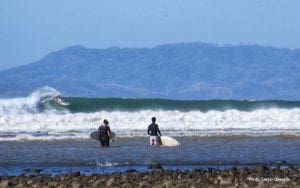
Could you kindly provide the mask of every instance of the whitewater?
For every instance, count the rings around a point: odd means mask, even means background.
[[[111,129],[120,137],[142,137],[147,136],[146,131],[147,127],[150,123],[151,117],[155,116],[162,132],[165,135],[181,137],[190,136],[274,136],[279,135],[300,136],[300,107],[299,102],[283,101],[276,102],[262,101],[258,102],[246,101],[168,101],[152,99],[153,100],[115,99],[95,99],[64,97],[62,98],[71,105],[65,106],[61,105],[53,101],[54,97],[61,95],[58,91],[53,88],[46,86],[34,92],[29,97],[6,99],[0,99],[0,140],[45,140],[68,139],[85,139],[89,138],[89,133],[97,129],[104,119],[109,119]]]

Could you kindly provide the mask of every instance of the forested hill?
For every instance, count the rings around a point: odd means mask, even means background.
[[[184,99],[271,99],[300,100],[300,50],[294,50],[257,46],[219,46],[201,43],[184,43],[180,44],[171,44],[163,45],[152,48],[124,48],[90,49],[79,46],[73,46],[49,54],[40,60],[31,64],[7,70],[0,71],[0,97],[11,97],[27,95],[38,88],[48,85],[56,89],[66,96],[99,97],[153,98]]]

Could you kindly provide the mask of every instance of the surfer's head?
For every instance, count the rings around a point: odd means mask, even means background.
[[[152,117],[151,119],[154,124],[156,121],[156,117]]]
[[[104,119],[103,122],[105,125],[108,125],[109,123],[107,119]]]

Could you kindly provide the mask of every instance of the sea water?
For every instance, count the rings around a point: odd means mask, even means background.
[[[274,100],[262,101],[244,100],[240,101],[236,100],[181,101],[154,99],[115,99],[67,97],[61,98],[70,105],[62,105],[54,101],[54,97],[61,94],[51,87],[45,87],[33,92],[29,97],[6,99],[0,99],[0,144],[1,150],[0,161],[2,174],[16,171],[21,173],[22,169],[32,166],[48,166],[43,170],[50,169],[75,169],[83,167],[84,171],[95,167],[95,172],[102,172],[115,170],[120,171],[133,166],[142,170],[152,161],[156,161],[170,168],[205,165],[248,165],[258,163],[273,164],[277,161],[284,161],[288,163],[299,164],[300,132],[300,101],[278,101]],[[163,135],[173,136],[181,143],[181,147],[169,148],[152,148],[148,146],[146,130],[153,115],[157,118],[159,126]],[[96,130],[104,119],[108,119],[112,130],[117,134],[116,142],[107,150],[100,149],[99,143],[89,139],[90,132]]]
[[[296,137],[286,137],[282,136],[268,137],[237,137],[227,136],[225,137],[175,137],[182,144],[178,147],[149,147],[147,137],[138,137],[118,138],[112,143],[110,148],[101,148],[99,142],[92,140],[86,139],[48,140],[14,141],[4,141],[0,142],[0,176],[7,175],[36,174],[37,169],[42,174],[60,174],[80,171],[83,174],[122,172],[132,169],[139,171],[144,171],[151,170],[148,165],[160,163],[163,169],[177,170],[189,170],[212,167],[221,169],[234,166],[237,167],[252,167],[259,164],[263,164],[269,166],[276,166],[277,163],[281,163],[282,168],[292,164],[299,168],[300,162],[300,139]]]

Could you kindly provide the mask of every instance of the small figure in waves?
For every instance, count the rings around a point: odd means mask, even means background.
[[[56,103],[64,106],[69,105],[69,103],[64,101],[62,96],[58,95],[56,96],[55,96],[51,99]]]
[[[159,138],[158,133],[161,137],[162,135],[159,129],[158,124],[156,124],[156,119],[157,118],[153,117],[151,118],[152,122],[148,127],[148,131],[147,132],[149,136],[150,134],[150,144],[151,146],[155,146],[159,145]]]
[[[102,147],[107,147],[105,148],[109,147],[110,139],[112,139],[112,134],[110,129],[108,120],[106,119],[104,119],[103,124],[100,126],[99,126],[98,130],[100,131],[99,135],[99,139]]]

